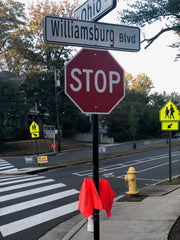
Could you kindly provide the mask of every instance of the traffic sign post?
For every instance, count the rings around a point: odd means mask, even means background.
[[[124,77],[124,71],[122,67],[116,61],[108,51],[83,49],[71,60],[66,64],[65,71],[65,91],[68,96],[76,105],[83,113],[93,114],[93,178],[97,191],[99,191],[99,173],[98,130],[98,114],[109,114],[115,107],[125,96]],[[99,226],[99,211],[95,209],[94,212],[94,240],[99,240],[100,235]]]
[[[122,51],[136,52],[140,50],[140,29],[136,27],[94,22],[98,20],[115,7],[117,2],[116,0],[88,0],[74,12],[75,18],[80,20],[71,19],[47,16],[44,19],[44,42],[51,44],[58,44],[70,46],[75,46],[91,48],[99,50],[92,50],[84,49],[77,54],[73,59],[66,64],[65,71],[65,91],[67,95],[83,113],[93,114],[93,178],[97,191],[99,191],[99,173],[98,132],[99,128],[98,119],[98,114],[109,114],[124,97],[125,96],[124,77],[124,70],[116,61],[108,51],[100,51],[99,49],[119,50]],[[99,221],[99,210],[94,209],[94,240],[100,240]]]
[[[171,155],[171,145],[172,131],[180,129],[179,128],[180,114],[178,109],[175,104],[171,101],[168,101],[161,109],[159,113],[159,118],[161,122],[161,129],[164,131],[169,131],[169,180],[171,183],[172,179],[172,170],[171,164],[172,166]]]
[[[36,147],[37,153],[37,155],[39,155],[38,148],[37,139],[39,136],[39,125],[33,121],[30,126],[29,128],[31,135],[32,138],[35,138]]]

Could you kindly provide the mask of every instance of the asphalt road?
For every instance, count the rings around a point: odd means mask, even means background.
[[[92,177],[93,164],[85,164],[80,166],[75,166],[67,168],[58,169],[34,175],[22,176],[0,176],[0,207],[1,205],[0,212],[0,240],[12,240],[16,239],[21,240],[37,240],[48,231],[60,223],[70,218],[77,213],[78,199],[79,192],[83,181],[85,177]],[[144,186],[156,183],[164,179],[168,178],[169,174],[168,165],[169,159],[168,148],[164,149],[113,159],[100,162],[99,171],[100,178],[106,178],[110,183],[111,187],[116,193],[115,197],[122,195],[128,190],[127,184],[123,179],[128,169],[131,165],[134,166],[137,172],[137,183],[138,189]],[[172,176],[178,175],[180,172],[180,147],[172,147]]]
[[[76,159],[76,158],[92,156],[92,148],[90,144],[89,149],[81,150],[77,151],[77,150],[69,152],[67,152],[65,151],[54,156],[48,156],[48,161],[49,163],[53,162],[57,162],[59,161]],[[36,156],[32,156],[35,162],[30,164],[26,163],[25,158],[26,156],[16,156],[14,157],[8,157],[2,158],[6,160],[17,168],[24,168],[33,166],[37,166],[37,158]],[[111,152],[115,152],[120,151],[132,149],[133,145],[132,141],[127,143],[116,144],[108,145],[106,147],[106,151],[107,153]],[[146,145],[149,146],[166,143],[167,140],[165,139],[159,139],[157,140],[149,141],[150,145]],[[145,146],[145,142],[148,143],[148,141],[139,141],[135,144],[137,148],[141,148]],[[176,139],[172,139],[172,141],[177,141]]]

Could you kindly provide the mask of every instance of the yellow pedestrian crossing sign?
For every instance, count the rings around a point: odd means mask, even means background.
[[[172,101],[168,101],[165,105],[160,111],[159,117],[160,119],[160,121],[171,121],[169,122],[175,121],[179,121],[180,119],[180,115],[179,111],[176,106]]]
[[[39,136],[39,125],[37,124],[33,121],[30,126],[29,128],[31,135],[32,138],[38,138]]]

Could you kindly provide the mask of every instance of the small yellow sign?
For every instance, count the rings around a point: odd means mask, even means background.
[[[164,131],[179,130],[179,122],[162,122],[161,125],[161,129]]]
[[[160,121],[171,121],[169,122],[176,121],[180,121],[180,115],[179,111],[176,106],[172,101],[168,101],[164,107],[160,110],[159,115]]]
[[[34,138],[38,138],[39,136],[39,132],[35,132],[37,133],[31,133],[31,137]]]
[[[39,125],[37,124],[33,121],[30,126],[29,129],[30,129],[30,133],[38,133],[39,131]]]
[[[38,162],[39,163],[48,163],[48,160],[47,156],[40,156],[37,158]]]

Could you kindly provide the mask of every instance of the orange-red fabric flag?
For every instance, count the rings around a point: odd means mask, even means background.
[[[88,178],[85,178],[83,183],[81,189],[79,196],[79,203],[78,208],[85,217],[87,219],[92,213],[93,215],[94,208],[101,210],[103,209],[102,206],[101,200],[98,194],[94,183],[92,179]]]
[[[111,215],[111,211],[114,197],[115,193],[111,188],[109,183],[106,179],[102,179],[101,177],[99,187],[99,193],[101,201],[102,201],[103,209],[105,209],[108,219]]]

